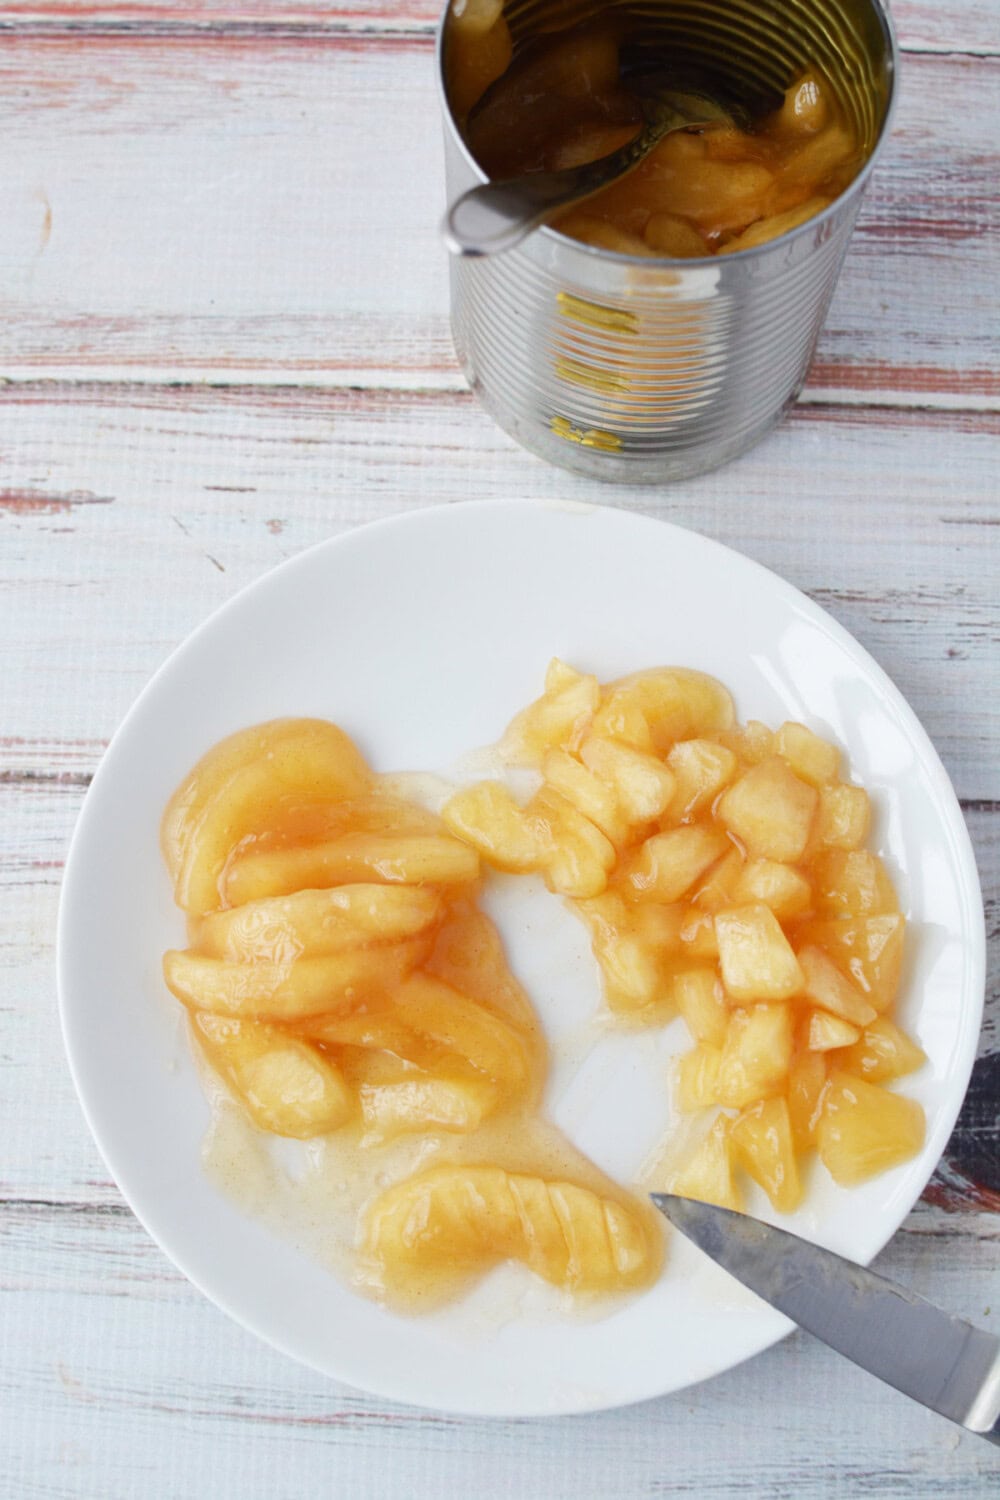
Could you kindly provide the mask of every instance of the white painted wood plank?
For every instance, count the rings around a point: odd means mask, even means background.
[[[268,567],[344,527],[425,504],[482,497],[565,498],[638,508],[701,531],[752,556],[816,597],[868,647],[908,696],[942,754],[963,798],[1000,798],[996,489],[1000,428],[997,417],[804,407],[739,464],[679,486],[658,490],[589,483],[537,462],[499,432],[470,397],[382,393],[228,392],[88,388],[53,391],[43,387],[0,391],[0,452],[4,459],[0,512],[0,671],[5,688],[0,767],[11,771],[93,769],[98,751],[153,670],[207,613]]]
[[[0,373],[17,380],[28,376],[404,385],[461,388],[448,337],[445,256],[436,236],[443,186],[430,35],[324,37],[27,35],[14,32],[0,52],[0,161],[7,210],[0,220],[0,310],[6,326]],[[909,62],[896,136],[876,178],[822,342],[811,390],[837,400],[1000,407],[994,308],[1000,193],[988,142],[1000,127],[1000,60],[916,55]]]
[[[0,1365],[0,1404],[4,1413],[4,1473],[15,1500],[177,1500],[295,1500],[316,1493],[354,1500],[440,1500],[440,1495],[482,1495],[485,1500],[624,1500],[671,1495],[716,1499],[825,1500],[878,1493],[885,1500],[969,1500],[996,1495],[996,1454],[986,1444],[912,1405],[801,1335],[715,1381],[668,1399],[588,1418],[508,1422],[453,1418],[381,1402],[314,1375],[266,1348],[225,1318],[176,1274],[128,1213],[41,1211],[28,1206],[0,1215],[0,1312],[6,1348],[18,1351],[16,1366]],[[924,1209],[914,1232],[898,1236],[879,1262],[880,1269],[988,1327],[1000,1328],[1000,1284],[995,1241],[967,1236],[964,1223]]]

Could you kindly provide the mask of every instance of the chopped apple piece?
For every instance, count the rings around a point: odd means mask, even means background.
[[[797,776],[818,788],[836,781],[840,765],[840,752],[836,746],[822,739],[800,723],[789,721],[782,725],[775,737],[775,748]]]
[[[879,1017],[866,1027],[857,1043],[844,1052],[839,1060],[844,1069],[861,1077],[866,1081],[875,1084],[889,1081],[917,1070],[927,1062],[926,1053],[886,1017]]]
[[[791,1213],[799,1206],[802,1196],[802,1186],[795,1152],[788,1106],[784,1098],[760,1100],[748,1107],[730,1124],[729,1135],[737,1159],[749,1174],[765,1191],[775,1209],[781,1213]]]
[[[608,874],[616,862],[616,852],[612,843],[594,824],[558,793],[544,786],[528,804],[528,814],[539,823],[551,849],[544,868],[546,883],[556,893],[577,898],[586,898],[598,895],[606,888]]]
[[[674,774],[658,758],[592,733],[582,743],[580,754],[585,765],[612,788],[623,813],[631,825],[647,822],[661,815],[671,805],[676,786]]]
[[[442,818],[452,833],[472,846],[494,867],[512,872],[530,871],[539,868],[550,852],[550,847],[538,826],[527,815],[503,784],[489,781],[475,784],[456,793],[442,809]]]
[[[625,890],[634,900],[670,903],[679,900],[702,874],[714,864],[731,845],[725,835],[713,829],[699,826],[673,829],[650,837],[630,860],[625,878]]]
[[[683,1113],[693,1112],[718,1104],[717,1087],[721,1053],[718,1047],[702,1044],[680,1057],[677,1065],[675,1099],[677,1109]]]
[[[832,960],[819,948],[808,945],[799,950],[798,959],[804,978],[804,992],[816,1005],[855,1026],[864,1027],[875,1019],[876,1012],[866,999],[843,974]]]
[[[758,903],[720,911],[715,918],[715,929],[724,986],[735,1001],[786,999],[800,992],[803,986],[803,974],[795,955],[776,918],[767,906]]]
[[[559,685],[547,691],[514,718],[504,736],[502,745],[506,758],[513,764],[537,766],[548,749],[558,747],[576,749],[588,728],[600,701],[600,691],[596,677],[576,673],[562,662],[553,676]]]
[[[594,723],[595,730],[644,750],[654,749],[664,754],[674,742],[729,728],[734,718],[732,700],[725,688],[714,679],[699,672],[677,668],[663,668],[635,674],[609,685]],[[645,724],[644,736],[639,725]]]
[[[867,850],[847,851],[832,849],[820,855],[815,864],[815,881],[816,909],[821,916],[837,917],[856,916],[875,916],[899,911],[896,893],[881,861]]]
[[[837,1016],[823,1010],[812,1010],[809,1017],[806,1048],[814,1052],[822,1052],[849,1047],[858,1040],[861,1034],[860,1028]]]
[[[500,1096],[496,1087],[484,1078],[439,1076],[422,1073],[413,1073],[383,1080],[373,1079],[361,1083],[358,1093],[364,1122],[373,1136],[381,1140],[416,1131],[437,1130],[465,1133],[475,1130],[496,1107]]]
[[[800,930],[801,936],[823,948],[877,1011],[882,1012],[890,1007],[897,991],[902,962],[905,922],[899,912],[877,916],[809,921]]]
[[[843,1072],[831,1074],[817,1131],[817,1141],[820,1157],[836,1182],[843,1186],[853,1186],[893,1167],[915,1155],[923,1145],[925,1133],[924,1111],[918,1102],[893,1093]]]
[[[338,1067],[313,1046],[265,1023],[206,1013],[192,1014],[193,1034],[205,1057],[239,1097],[258,1128],[286,1137],[308,1138],[335,1130],[354,1112],[351,1094]]]
[[[745,864],[733,887],[733,904],[746,903],[762,903],[768,906],[780,921],[796,917],[808,910],[811,902],[811,888],[807,879],[793,867],[767,859],[753,859]]]
[[[708,968],[696,968],[677,975],[673,983],[673,997],[677,1008],[695,1041],[708,1043],[715,1047],[721,1047],[725,1040],[730,1018],[730,1010],[726,1003],[721,984],[713,970]]]
[[[798,778],[780,758],[772,757],[753,767],[723,793],[718,806],[718,818],[746,847],[750,855],[792,864],[801,858],[807,846],[818,799],[816,789]]]
[[[715,926],[715,918],[713,913],[689,905],[680,924],[678,936],[685,956],[690,960],[717,960],[719,956],[718,941]]]
[[[693,893],[692,902],[704,911],[714,913],[726,907],[742,904],[735,894],[740,884],[740,877],[746,863],[742,851],[731,845],[728,851],[709,871],[705,879]]]
[[[733,751],[708,739],[689,739],[674,744],[667,757],[667,765],[675,778],[676,786],[674,794],[667,810],[667,815],[671,823],[684,822],[701,813],[736,775],[738,764]]]
[[[762,1097],[766,1097],[782,1090],[792,1061],[793,1037],[791,1012],[788,1004],[760,1004],[747,1009],[736,1009],[731,1016],[720,1063],[717,1085],[719,1102],[726,1107],[742,1108]]]
[[[671,1191],[682,1196],[738,1211],[743,1209],[742,1196],[734,1180],[727,1117],[720,1115],[701,1144],[683,1169],[676,1174],[670,1185]]]
[[[759,721],[749,720],[745,726],[716,734],[714,738],[721,745],[732,751],[743,764],[753,766],[772,756],[775,752],[773,731]]]
[[[822,1101],[827,1079],[827,1067],[825,1054],[806,1050],[800,1053],[793,1063],[788,1077],[787,1098],[792,1132],[796,1147],[800,1151],[815,1147],[816,1131],[821,1112]]]
[[[821,788],[818,812],[812,832],[812,841],[817,848],[835,848],[847,851],[857,850],[863,845],[869,834],[871,819],[870,801],[863,788],[847,784],[838,784]]]
[[[622,844],[627,837],[629,825],[613,788],[568,752],[559,749],[547,751],[542,763],[542,773],[546,784],[563,797],[595,825],[615,844]]]

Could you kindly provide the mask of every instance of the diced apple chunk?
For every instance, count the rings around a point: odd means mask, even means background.
[[[768,727],[759,721],[749,720],[744,727],[718,733],[714,737],[718,743],[732,751],[739,761],[746,765],[755,766],[775,753],[775,735]]]
[[[850,851],[859,849],[868,837],[871,820],[870,800],[862,787],[839,783],[821,788],[819,806],[812,833],[813,844],[818,848],[833,848]]]
[[[793,1063],[788,1077],[787,1098],[792,1132],[797,1150],[802,1151],[816,1145],[816,1134],[827,1077],[827,1065],[825,1053],[806,1051],[800,1053]]]
[[[796,775],[816,787],[821,787],[835,781],[839,773],[840,753],[836,746],[822,739],[800,723],[789,721],[782,725],[775,737],[775,749],[787,762]]]
[[[644,750],[654,749],[664,754],[674,742],[730,727],[734,717],[732,701],[726,689],[714,679],[699,672],[678,668],[663,668],[635,674],[610,685],[595,719],[595,729]],[[639,729],[640,721],[646,725],[646,738]]]
[[[843,1068],[871,1083],[887,1082],[917,1070],[927,1061],[926,1055],[920,1047],[885,1017],[879,1017],[866,1027],[857,1043],[844,1052],[839,1060]]]
[[[733,892],[734,903],[762,903],[768,906],[779,920],[786,920],[800,915],[809,909],[811,898],[811,888],[807,879],[796,868],[768,859],[754,859],[746,863],[734,885]]]
[[[538,766],[546,750],[556,747],[575,749],[585,734],[600,701],[600,690],[596,677],[574,673],[572,669],[560,663],[560,671],[554,675],[560,685],[546,692],[515,717],[505,733],[502,744],[506,758],[514,764]]]
[[[718,818],[746,847],[750,855],[792,864],[801,858],[806,848],[818,798],[816,790],[796,776],[780,758],[772,757],[753,767],[723,793],[718,806]]]
[[[878,857],[865,850],[844,851],[832,849],[819,856],[815,865],[816,879],[815,886],[816,908],[820,915],[832,917],[861,916],[875,916],[899,911],[896,894],[884,867]]]
[[[673,1179],[670,1189],[676,1194],[700,1201],[739,1211],[743,1208],[742,1196],[734,1180],[727,1117],[720,1115],[703,1141],[686,1165]]]
[[[701,1045],[680,1057],[677,1066],[677,1085],[675,1093],[676,1108],[683,1113],[694,1112],[718,1103],[717,1090],[718,1076],[722,1052],[715,1046]]]
[[[813,1010],[809,1017],[806,1045],[811,1052],[823,1052],[851,1046],[861,1035],[860,1028],[837,1016],[823,1010]]]
[[[799,1206],[802,1196],[802,1186],[795,1152],[788,1106],[784,1097],[758,1101],[747,1107],[730,1125],[730,1139],[737,1159],[750,1175],[765,1191],[775,1209],[781,1213],[791,1213]]]
[[[715,925],[723,982],[729,995],[736,1001],[771,1000],[786,999],[800,992],[803,986],[803,975],[797,959],[776,918],[767,906],[759,903],[725,910],[716,914]]]
[[[876,1013],[865,997],[859,992],[821,949],[808,945],[799,950],[798,959],[804,978],[804,994],[819,1007],[855,1026],[864,1027],[875,1019]]]
[[[832,1074],[824,1099],[822,1115],[817,1127],[817,1141],[820,1157],[836,1182],[843,1186],[853,1186],[893,1167],[915,1155],[923,1145],[925,1130],[924,1110],[917,1101],[895,1094],[843,1072]]]
[[[708,968],[696,968],[677,975],[673,983],[673,997],[677,1008],[695,1041],[708,1043],[715,1047],[721,1047],[725,1040],[730,1018],[730,1010],[726,1003],[722,987],[714,971]]]
[[[527,814],[538,821],[551,849],[544,868],[546,882],[555,893],[585,899],[599,894],[606,888],[608,874],[615,864],[616,853],[613,845],[601,831],[561,795],[544,786],[528,804]]]
[[[442,809],[442,818],[452,833],[473,846],[493,867],[512,872],[536,870],[545,860],[549,852],[549,843],[504,785],[497,782],[481,782],[457,792]]]
[[[880,1012],[889,1008],[895,998],[902,964],[905,920],[898,912],[878,916],[809,921],[801,930],[802,936],[823,947],[875,1009]]]
[[[717,861],[730,846],[725,835],[713,829],[699,826],[673,829],[651,836],[630,860],[625,881],[626,892],[635,900],[669,903],[679,900],[708,868]]]
[[[718,794],[736,775],[738,764],[733,751],[708,739],[692,739],[675,743],[667,756],[667,765],[675,778],[676,786],[674,794],[667,810],[670,821],[675,824],[688,820],[707,808]]]
[[[598,735],[590,734],[583,742],[580,752],[583,763],[613,789],[623,814],[631,825],[650,821],[659,816],[670,806],[675,793],[676,784],[674,774],[657,758]]]
[[[732,1014],[722,1052],[717,1083],[718,1101],[726,1107],[742,1108],[760,1098],[774,1094],[783,1088],[792,1061],[793,1041],[791,1012],[788,1004],[760,1004],[747,1009],[737,1009]]]
[[[614,843],[622,843],[628,834],[628,821],[624,816],[613,788],[573,756],[561,749],[552,749],[545,754],[542,764],[542,772],[545,783],[565,799],[594,824]]]
[[[729,850],[715,865],[711,866],[703,882],[699,884],[691,897],[692,902],[706,912],[714,913],[726,907],[742,904],[736,894],[745,862],[742,852],[731,844]]]

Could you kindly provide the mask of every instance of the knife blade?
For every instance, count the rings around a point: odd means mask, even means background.
[[[940,1309],[905,1288],[830,1251],[747,1215],[671,1194],[652,1193],[652,1202],[676,1228],[745,1286],[830,1347],[906,1395],[973,1432],[1000,1446],[1000,1339]]]

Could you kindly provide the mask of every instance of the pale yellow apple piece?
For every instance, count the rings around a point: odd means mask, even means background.
[[[395,987],[429,952],[429,941],[420,936],[397,943],[347,950],[326,956],[300,958],[291,963],[240,963],[174,950],[165,953],[163,964],[164,978],[173,995],[191,1008],[239,1018],[293,1021],[356,1005],[366,993]]]
[[[775,735],[774,749],[783,758],[798,777],[818,788],[836,781],[839,775],[841,752],[836,746],[821,738],[800,723],[789,721],[782,725]]]
[[[815,788],[798,778],[780,757],[770,757],[752,768],[724,791],[718,805],[718,816],[723,825],[740,839],[750,855],[785,863],[794,863],[801,858],[807,846],[818,799]]]
[[[740,886],[740,877],[746,863],[743,852],[727,840],[728,850],[718,862],[710,867],[704,881],[699,883],[690,898],[692,903],[704,912],[712,914],[740,903],[735,893]]]
[[[694,884],[731,846],[724,833],[709,827],[695,826],[676,828],[651,836],[629,860],[624,878],[624,888],[631,898],[638,901],[655,901],[668,904],[678,900],[687,893]]]
[[[822,1010],[814,1010],[809,1013],[806,1045],[809,1051],[822,1052],[849,1047],[859,1039],[861,1032],[859,1027],[830,1012]]]
[[[715,679],[693,670],[678,668],[660,668],[634,674],[610,684],[604,691],[600,708],[594,719],[594,731],[646,751],[654,750],[664,755],[676,741],[689,739],[729,728],[735,720],[732,700],[727,690]]]
[[[761,1004],[745,1009],[737,1009],[732,1013],[722,1053],[717,1081],[718,1102],[727,1107],[742,1108],[758,1099],[783,1091],[792,1060],[793,1034],[791,1011],[788,1004]]]
[[[337,1129],[354,1112],[351,1092],[335,1064],[314,1047],[270,1025],[196,1012],[191,1015],[194,1038],[208,1061],[243,1103],[257,1127],[285,1137],[308,1138]]]
[[[733,885],[733,904],[761,903],[767,905],[781,922],[801,915],[809,909],[812,896],[810,883],[796,868],[767,859],[752,859],[742,867]]]
[[[582,899],[600,894],[606,887],[608,874],[616,862],[616,851],[609,839],[587,818],[556,792],[544,786],[529,802],[528,814],[539,821],[544,837],[551,839],[551,850],[544,869],[546,884],[556,893]]]
[[[799,963],[777,919],[767,906],[758,903],[720,911],[715,916],[715,930],[723,982],[729,995],[736,1001],[785,999],[801,992],[804,980]]]
[[[869,917],[898,912],[898,904],[895,891],[880,859],[866,850],[847,851],[831,849],[819,855],[815,863],[814,888],[818,915],[832,917],[864,916]]]
[[[669,1190],[678,1195],[738,1211],[743,1211],[743,1197],[733,1177],[733,1165],[729,1135],[729,1122],[726,1116],[720,1114],[700,1145],[682,1170],[673,1177]]]
[[[491,866],[510,872],[525,872],[538,869],[551,853],[551,840],[546,837],[544,829],[526,813],[502,783],[486,781],[463,789],[454,795],[442,810],[442,818],[453,834],[473,846]]]
[[[886,1017],[880,1016],[867,1026],[856,1044],[845,1051],[838,1060],[842,1068],[874,1084],[890,1081],[919,1069],[927,1062],[926,1055],[921,1048]]]
[[[613,789],[622,812],[630,825],[642,824],[658,817],[669,807],[674,796],[676,783],[673,773],[658,758],[596,734],[589,734],[583,742],[580,751],[582,761],[592,772]]]
[[[817,848],[834,848],[849,851],[859,849],[867,840],[871,823],[871,810],[869,798],[863,788],[842,783],[820,788],[818,811],[812,831],[812,843]]]
[[[204,914],[221,906],[220,879],[231,851],[248,835],[266,828],[287,801],[304,796],[320,801],[357,796],[369,783],[370,773],[355,745],[335,725],[317,720],[300,720],[291,733],[283,721],[244,732],[236,755],[231,741],[226,741],[197,766],[169,804],[163,826],[163,842],[169,868],[173,869],[177,903],[193,914]],[[211,762],[217,754],[231,770],[220,782],[213,776]],[[206,775],[213,788],[206,798],[192,788]]]
[[[693,969],[678,974],[673,981],[672,993],[676,1007],[695,1041],[707,1043],[714,1047],[721,1047],[725,1040],[731,1013],[726,1001],[722,986],[714,970],[706,967]]]
[[[515,1024],[447,984],[424,973],[415,973],[397,987],[392,996],[394,1009],[401,1022],[412,1031],[464,1057],[472,1066],[509,1090],[521,1089],[529,1079],[531,1060],[529,1041]]]
[[[539,765],[546,751],[556,747],[576,749],[587,731],[599,703],[600,691],[596,677],[577,673],[562,663],[555,679],[560,684],[547,691],[514,718],[504,735],[501,746],[505,758],[513,764],[533,766]]]
[[[827,1080],[827,1064],[825,1053],[803,1050],[793,1061],[789,1074],[786,1094],[793,1137],[797,1150],[803,1151],[815,1147],[817,1127],[821,1112],[823,1095]]]
[[[803,1190],[799,1172],[787,1101],[783,1098],[771,1098],[749,1105],[729,1126],[729,1138],[737,1159],[749,1174],[765,1191],[775,1209],[781,1213],[792,1213],[800,1205]]]
[[[855,1026],[865,1027],[875,1019],[876,1011],[866,998],[847,978],[823,950],[810,944],[800,948],[797,956],[804,978],[803,993],[818,1006]]]
[[[351,882],[448,886],[474,883],[480,876],[477,851],[458,839],[445,835],[421,834],[407,835],[359,833],[348,833],[327,843],[250,851],[235,858],[224,873],[223,886],[226,903],[231,906],[267,896],[285,895],[306,888],[326,888]]]
[[[775,736],[773,731],[759,721],[749,719],[744,726],[718,732],[712,738],[720,745],[730,750],[743,765],[752,767],[775,755]]]
[[[624,843],[630,827],[614,789],[578,759],[560,748],[546,752],[542,762],[542,775],[547,786],[560,795],[595,825],[615,844]]]
[[[367,1245],[390,1288],[413,1290],[423,1279],[456,1281],[506,1260],[519,1260],[545,1280],[578,1293],[609,1293],[649,1280],[658,1257],[651,1235],[637,1211],[570,1182],[549,1180],[488,1165],[439,1166],[393,1186],[376,1201],[368,1221]]]
[[[836,1182],[845,1187],[853,1186],[891,1168],[912,1157],[922,1148],[925,1135],[924,1111],[918,1102],[863,1081],[846,1072],[834,1072],[824,1096],[822,1114],[817,1126],[817,1143],[820,1157]]]
[[[800,936],[824,949],[877,1011],[882,1013],[891,1006],[897,991],[902,963],[905,928],[904,918],[897,912],[871,917],[850,917],[841,919],[808,921],[800,930]]]
[[[363,883],[321,890],[305,889],[287,896],[266,898],[202,918],[192,923],[191,946],[204,955],[240,962],[267,961],[287,964],[302,954],[317,957],[379,941],[391,941],[412,936],[427,929],[441,916],[441,896],[433,889]]]
[[[442,1130],[454,1133],[466,1133],[475,1129],[495,1110],[501,1096],[495,1084],[480,1075],[464,1073],[446,1065],[427,1071],[401,1065],[397,1060],[375,1052],[364,1052],[353,1059],[349,1069],[350,1082],[357,1089],[363,1120],[369,1131],[369,1140],[386,1140],[405,1133]]]
[[[731,749],[707,739],[689,739],[673,744],[665,762],[675,778],[676,786],[674,795],[667,810],[669,822],[680,823],[698,815],[709,806],[721,790],[733,780],[738,770],[737,758]]]
[[[679,1112],[684,1113],[694,1112],[718,1104],[718,1079],[722,1053],[719,1047],[703,1043],[680,1057],[677,1063],[674,1102]]]

